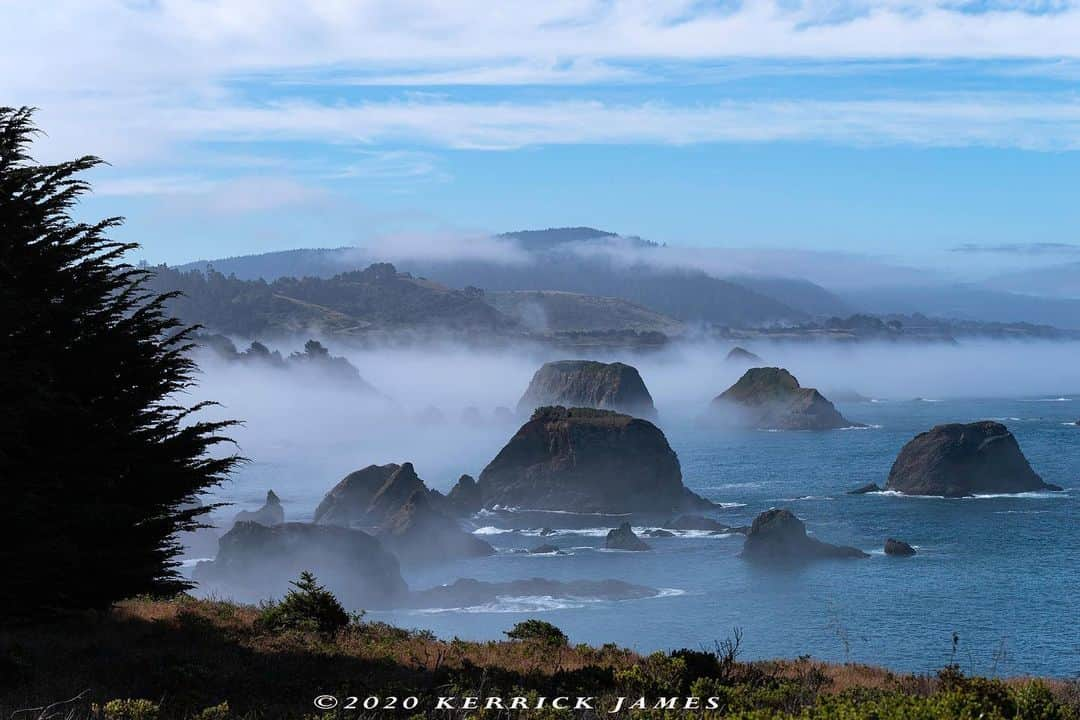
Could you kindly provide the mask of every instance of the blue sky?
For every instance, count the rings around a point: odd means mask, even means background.
[[[772,252],[782,249],[863,256],[892,265],[926,267],[961,278],[1077,258],[1080,178],[1080,6],[1072,2],[797,2],[734,2],[561,0],[545,3],[436,2],[432,0],[291,3],[275,1],[14,2],[0,4],[0,63],[19,72],[0,75],[0,102],[38,106],[43,161],[94,152],[113,163],[93,177],[98,191],[79,209],[84,216],[125,215],[122,237],[140,242],[145,259],[171,262],[298,247],[400,244],[445,253],[491,231],[589,224],[676,245]]]

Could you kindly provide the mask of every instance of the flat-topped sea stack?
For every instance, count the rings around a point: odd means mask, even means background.
[[[860,426],[843,417],[830,402],[815,389],[801,387],[795,377],[785,369],[773,367],[750,368],[733,386],[713,400],[710,409],[710,418],[734,425],[759,429],[802,430],[825,430]]]
[[[778,564],[794,564],[823,559],[838,558],[866,558],[870,556],[857,548],[829,544],[808,536],[803,522],[787,509],[771,509],[757,515],[747,535],[742,552],[744,558],[754,561]]]
[[[483,508],[496,507],[552,511],[665,514],[713,508],[713,504],[694,494],[683,485],[679,461],[662,432],[649,421],[606,410],[557,406],[539,408],[480,474],[478,484]]]
[[[583,360],[565,360],[546,363],[536,372],[518,405],[518,412],[523,415],[539,407],[560,405],[570,407],[580,407],[612,410],[652,420],[657,416],[653,400],[640,375],[634,367],[619,362],[611,363]]]
[[[991,420],[964,424],[959,423],[939,425],[915,437],[902,448],[891,469],[885,489],[911,495],[962,497],[980,494],[1016,493],[1045,490],[1062,490],[1058,486],[1047,484],[1030,466],[1013,435],[1005,425]]]

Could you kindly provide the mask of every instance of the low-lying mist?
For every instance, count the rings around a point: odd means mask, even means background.
[[[212,499],[236,502],[221,517],[259,505],[269,487],[282,496],[288,520],[308,520],[321,497],[345,474],[371,464],[411,461],[428,486],[445,492],[462,473],[479,474],[523,421],[515,408],[533,374],[545,360],[576,358],[576,353],[535,346],[480,350],[444,343],[394,349],[353,349],[332,338],[323,340],[334,354],[347,357],[379,394],[362,393],[321,375],[223,361],[210,354],[199,355],[201,373],[192,398],[222,403],[211,414],[243,421],[232,433],[241,454],[251,459],[232,482],[218,489]],[[854,393],[880,401],[961,398],[1057,398],[1080,392],[1080,342],[982,342],[956,344],[862,344],[746,343],[766,364],[786,367],[807,387],[815,387],[839,401]],[[630,363],[638,368],[659,410],[659,425],[669,433],[701,416],[711,399],[735,382],[746,367],[724,362],[734,342],[675,343],[663,350],[644,353],[608,353],[595,359]]]

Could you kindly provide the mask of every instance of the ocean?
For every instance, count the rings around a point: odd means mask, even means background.
[[[541,577],[563,580],[613,578],[661,590],[653,599],[611,602],[543,597],[506,597],[486,606],[369,613],[369,617],[411,628],[426,628],[445,638],[496,639],[518,621],[535,616],[558,625],[576,643],[616,643],[644,652],[681,648],[710,649],[739,629],[744,659],[809,656],[826,660],[881,665],[899,671],[932,672],[953,661],[974,674],[1080,676],[1080,625],[1076,624],[1080,593],[1080,442],[1080,396],[1053,396],[1010,399],[910,400],[835,404],[845,416],[870,427],[823,432],[715,431],[687,421],[659,423],[680,459],[686,486],[724,507],[714,514],[727,525],[749,524],[757,513],[772,507],[787,507],[804,520],[810,533],[827,542],[857,546],[872,555],[867,560],[829,560],[794,569],[761,568],[739,558],[743,536],[685,532],[671,538],[645,538],[654,551],[635,553],[603,550],[604,535],[617,520],[598,518],[595,527],[540,538],[537,531],[505,532],[479,516],[475,530],[500,551],[495,555],[405,576],[412,588],[430,587],[464,577],[493,581]],[[1009,426],[1036,472],[1066,491],[956,499],[846,494],[870,481],[883,485],[894,457],[906,441],[937,423],[995,419]],[[308,519],[315,503],[339,476],[326,478],[326,470],[298,472],[282,453],[277,461],[251,464],[220,497],[241,499],[246,508],[271,486],[283,497],[291,519]],[[919,551],[911,558],[886,557],[881,549],[887,536],[907,541]],[[463,467],[499,448],[507,433],[482,431],[489,448],[471,448]],[[530,555],[519,552],[544,543],[557,545],[564,555]],[[448,470],[436,488],[450,483]]]

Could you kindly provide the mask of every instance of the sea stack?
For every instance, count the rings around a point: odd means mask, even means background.
[[[606,537],[605,542],[605,548],[611,550],[638,551],[646,551],[651,550],[650,546],[639,538],[633,531],[629,523],[622,523],[619,527],[610,531]]]
[[[254,522],[266,526],[278,525],[284,523],[284,511],[279,498],[272,490],[268,490],[263,507],[253,511],[241,511],[235,516],[234,523],[247,522]]]
[[[867,554],[856,548],[829,544],[808,536],[803,522],[787,509],[771,509],[757,515],[747,535],[742,552],[743,557],[751,561],[779,564],[801,563],[820,559],[839,558],[868,558]]]
[[[656,413],[652,398],[636,368],[619,362],[611,363],[583,360],[566,360],[546,363],[536,372],[518,405],[518,412],[523,415],[539,407],[558,405],[612,410],[642,418],[655,419]]]
[[[398,560],[383,548],[377,539],[359,530],[302,523],[284,523],[270,527],[254,522],[239,522],[220,539],[219,550],[214,561],[198,563],[193,576],[203,589],[220,590],[237,599],[255,601],[271,596],[280,596],[301,571],[310,570],[349,606],[378,609],[391,607],[404,600],[408,589],[400,573]]]
[[[752,352],[740,346],[737,346],[728,352],[725,358],[725,363],[733,365],[740,365],[744,367],[760,365],[764,362],[763,358]]]
[[[920,434],[903,446],[890,471],[885,489],[907,494],[949,497],[963,497],[979,494],[1014,493],[1044,490],[1062,490],[1056,486],[1045,483],[1029,464],[1012,433],[1002,424],[991,420],[971,423],[940,425]]]
[[[735,425],[760,429],[803,430],[823,430],[859,426],[843,417],[830,402],[815,389],[801,387],[797,379],[785,369],[773,367],[750,368],[733,386],[712,401],[710,418]]]
[[[683,485],[679,461],[662,432],[649,421],[610,411],[556,406],[538,409],[480,474],[478,482],[483,507],[491,509],[496,506],[526,509],[582,512],[667,514],[713,508],[713,504],[697,496]]]

